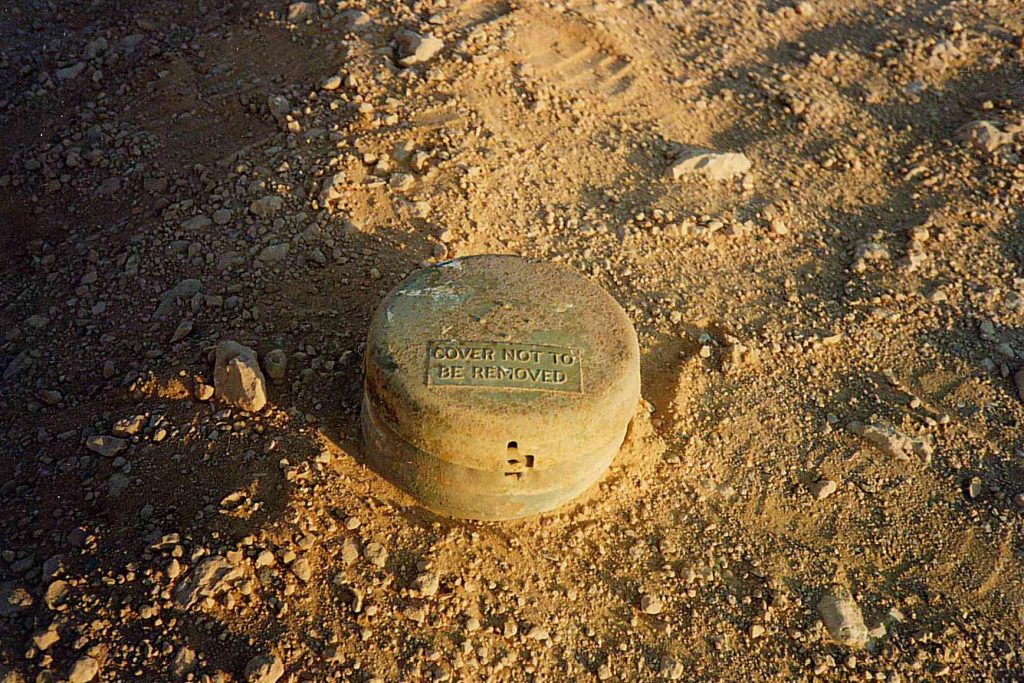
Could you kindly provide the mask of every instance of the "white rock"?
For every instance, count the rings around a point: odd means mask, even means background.
[[[317,9],[316,3],[312,2],[294,2],[289,5],[288,10],[287,19],[292,22],[303,20],[315,16]]]
[[[256,413],[266,405],[266,382],[258,363],[256,352],[250,348],[232,341],[224,341],[217,346],[214,385],[217,397],[243,410]]]
[[[340,555],[343,564],[350,565],[355,562],[359,555],[359,548],[355,541],[350,538],[345,538],[343,541]]]
[[[668,174],[671,179],[676,180],[685,175],[698,173],[714,180],[723,180],[748,172],[752,166],[751,162],[743,153],[703,151],[697,150],[686,154],[676,160],[670,168]]]
[[[230,582],[234,581],[241,577],[241,571],[222,556],[214,555],[203,560],[177,588],[174,593],[174,599],[178,606],[186,609],[201,599],[214,596],[228,589]]]
[[[547,629],[539,625],[533,625],[527,633],[526,632],[525,638],[539,641],[545,641],[550,639],[550,634]]]
[[[868,240],[858,244],[856,249],[854,261],[851,267],[853,271],[859,273],[864,272],[867,268],[869,263],[874,262],[888,261],[891,257],[889,250],[880,242],[873,240]]]
[[[967,146],[990,153],[994,152],[1002,146],[1012,142],[1014,136],[999,129],[994,122],[981,120],[969,123],[959,129],[956,134],[956,138]]]
[[[430,34],[421,34],[406,30],[399,30],[396,35],[400,57],[400,64],[404,66],[410,66],[428,61],[436,55],[444,46],[444,42]]]
[[[812,495],[818,500],[822,500],[835,493],[838,488],[837,482],[827,479],[822,479],[811,484],[809,488]]]
[[[661,613],[664,608],[663,602],[655,596],[649,595],[644,595],[641,599],[640,604],[641,610],[645,613],[651,615],[656,615]]]
[[[388,552],[384,546],[377,542],[371,542],[364,547],[364,557],[376,566],[383,568],[386,564],[388,556]]]
[[[256,568],[260,568],[274,566],[276,563],[276,559],[271,550],[263,549],[257,556],[255,563]]]
[[[433,597],[437,592],[439,588],[439,576],[434,572],[429,571],[419,574],[415,579],[413,585],[413,589],[417,591],[422,597]]]
[[[924,437],[912,438],[887,425],[877,424],[865,425],[855,421],[849,424],[848,428],[885,453],[900,460],[911,460],[911,456],[915,455],[925,464],[930,463],[934,450],[933,446],[930,441]]]
[[[860,608],[853,600],[848,590],[841,586],[834,586],[831,592],[825,594],[818,603],[818,611],[826,628],[835,641],[852,648],[860,648],[867,644],[869,636]]]

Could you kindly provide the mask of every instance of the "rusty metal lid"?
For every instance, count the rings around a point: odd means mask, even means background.
[[[535,483],[537,490],[553,487],[543,473],[565,479],[575,470],[590,471],[599,464],[599,477],[622,440],[640,398],[639,348],[634,328],[620,306],[603,289],[564,266],[510,256],[488,255],[451,260],[416,272],[388,294],[371,321],[367,347],[364,428],[387,433],[388,443],[405,442],[405,460],[439,460],[422,470],[465,468],[482,477],[480,486],[487,489],[487,473]]]

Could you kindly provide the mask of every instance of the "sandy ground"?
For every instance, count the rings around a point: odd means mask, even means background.
[[[0,681],[506,681],[669,680],[1024,681],[1024,410],[1014,379],[1024,360],[1024,5],[1019,0],[520,2],[494,0],[312,3],[85,0],[9,2],[0,7],[0,502]],[[608,289],[631,315],[641,341],[644,404],[610,473],[579,502],[539,519],[499,524],[458,523],[427,512],[364,466],[358,427],[363,342],[372,309],[403,276],[429,262],[491,251],[562,261]],[[288,361],[257,414],[212,398],[213,349],[227,339]]]

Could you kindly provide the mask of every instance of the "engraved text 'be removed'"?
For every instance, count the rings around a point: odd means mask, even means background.
[[[427,350],[427,384],[434,386],[471,386],[570,392],[581,392],[583,384],[579,350],[555,346],[496,342],[430,341]]]

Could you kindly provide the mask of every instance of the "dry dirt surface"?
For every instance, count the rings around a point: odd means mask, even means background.
[[[1024,188],[1024,4],[1018,0],[450,0],[286,2],[259,0],[8,0],[0,12],[0,681],[123,681],[1024,681],[1024,374]],[[376,303],[409,272],[431,262],[491,251],[562,261],[608,289],[627,309],[641,340],[644,400],[612,471],[577,503],[538,519],[498,524],[459,523],[427,512],[364,466],[358,424],[365,328]],[[221,341],[233,352],[234,390],[213,368]]]

